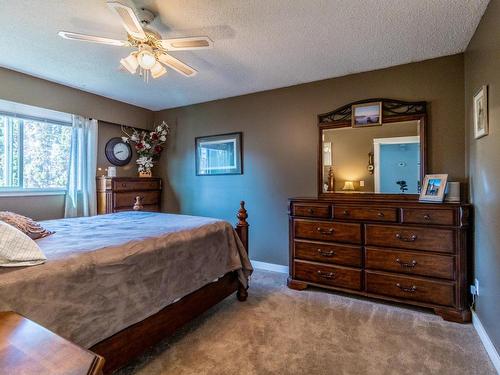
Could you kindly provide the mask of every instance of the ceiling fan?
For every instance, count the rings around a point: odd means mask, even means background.
[[[213,48],[213,41],[205,36],[168,39],[162,39],[160,34],[148,27],[155,17],[153,13],[146,9],[142,9],[136,13],[132,7],[125,5],[124,1],[108,0],[107,4],[119,17],[128,35],[128,40],[118,40],[64,31],[60,31],[58,35],[66,39],[126,47],[134,47],[135,51],[120,60],[120,65],[132,74],[139,72],[147,82],[150,76],[155,79],[167,74],[166,65],[186,77],[191,77],[197,74],[196,70],[166,52]]]

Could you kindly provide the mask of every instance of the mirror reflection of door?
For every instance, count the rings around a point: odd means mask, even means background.
[[[420,172],[420,136],[408,136],[405,137],[377,138],[373,139],[374,158],[374,192],[393,193],[400,193],[417,194],[419,190]]]

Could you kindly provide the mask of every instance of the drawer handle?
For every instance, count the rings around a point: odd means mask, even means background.
[[[416,241],[417,237],[418,236],[414,234],[409,237],[405,237],[399,233],[398,233],[394,236],[398,239],[405,242],[412,242]]]
[[[417,287],[414,285],[413,285],[410,287],[405,287],[400,284],[401,283],[396,283],[396,287],[397,287],[404,292],[413,293],[415,293],[417,291]]]
[[[333,228],[325,229],[320,228],[322,227],[317,227],[317,231],[321,234],[325,235],[329,235],[333,234],[334,230]]]
[[[402,268],[413,268],[417,265],[417,261],[415,260],[413,260],[410,262],[409,263],[401,261],[398,257],[396,260],[397,264],[398,262]]]
[[[385,216],[383,212],[378,212],[377,216],[380,217],[384,217]]]
[[[344,210],[343,213],[344,216],[350,216],[350,212],[348,210]]]
[[[326,257],[331,257],[336,255],[336,252],[332,251],[323,251],[322,249],[318,248],[317,251],[319,254],[320,255]]]
[[[315,211],[311,208],[307,208],[309,209],[307,210],[309,214],[313,214],[314,212]]]
[[[330,280],[335,279],[335,273],[331,272],[328,273],[318,270],[317,273],[319,277]]]
[[[428,221],[431,220],[431,216],[429,214],[425,214],[424,217],[424,219]]]
[[[128,185],[126,183],[122,183],[122,187],[126,187]]]

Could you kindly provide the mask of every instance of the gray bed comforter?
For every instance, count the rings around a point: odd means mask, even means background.
[[[114,214],[82,218],[45,221],[43,226],[57,233],[37,242],[48,259],[46,263],[38,266],[17,268],[0,268],[0,311],[13,310],[33,320],[64,337],[87,348],[127,327],[148,317],[170,304],[217,279],[230,271],[238,271],[240,281],[246,284],[252,268],[244,248],[232,226],[225,221],[203,217],[141,212],[126,212]]]

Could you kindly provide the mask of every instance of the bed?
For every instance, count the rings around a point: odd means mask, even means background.
[[[235,229],[224,220],[193,216],[131,211],[93,217],[45,221],[42,225],[56,234],[36,241],[47,257],[47,262],[40,266],[17,268],[0,268],[0,311],[15,311],[68,339],[103,356],[106,360],[105,373],[112,372],[224,298],[236,291],[240,301],[247,299],[248,279],[252,271],[248,255],[248,227],[246,210],[242,201]]]

